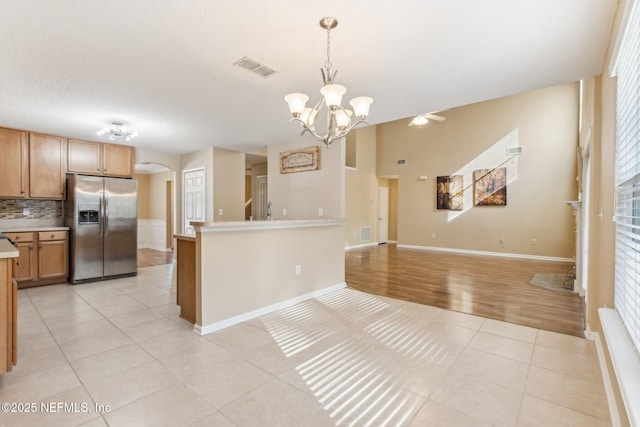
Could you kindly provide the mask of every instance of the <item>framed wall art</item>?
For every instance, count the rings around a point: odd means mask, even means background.
[[[320,169],[320,154],[319,145],[302,149],[284,152],[280,152],[280,174],[317,170]]]
[[[482,169],[474,171],[474,206],[505,206],[507,203],[507,168],[496,168],[492,169]]]
[[[436,196],[437,198],[436,203],[437,209],[452,210],[463,210],[463,175],[452,175],[448,176],[438,176],[436,179]]]

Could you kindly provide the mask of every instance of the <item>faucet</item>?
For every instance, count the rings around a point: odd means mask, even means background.
[[[270,200],[267,205],[267,210],[266,212],[267,220],[271,220],[273,219],[272,214],[272,203]]]

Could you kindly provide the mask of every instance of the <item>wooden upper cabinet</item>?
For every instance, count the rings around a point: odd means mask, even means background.
[[[67,140],[61,137],[35,134],[31,133],[29,136],[29,198],[36,199],[57,199],[62,200],[65,196],[65,152]]]
[[[0,128],[0,198],[26,198],[28,195],[28,152],[27,133],[22,131]]]
[[[95,142],[76,140],[69,139],[68,144],[68,163],[67,170],[73,173],[77,173],[123,177],[132,177],[134,172],[135,156],[135,151],[134,147],[112,144],[106,144]]]
[[[103,174],[109,176],[128,177],[132,177],[134,173],[135,157],[135,151],[134,147],[121,145],[109,144],[103,144]]]
[[[102,144],[97,142],[81,141],[79,140],[69,139],[68,144],[68,161],[67,168],[68,172],[81,173],[95,175],[102,175]]]

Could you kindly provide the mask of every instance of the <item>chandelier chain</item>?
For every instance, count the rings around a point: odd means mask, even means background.
[[[330,61],[330,30],[331,29],[327,28],[327,60],[325,65],[327,68],[331,68],[332,65]]]

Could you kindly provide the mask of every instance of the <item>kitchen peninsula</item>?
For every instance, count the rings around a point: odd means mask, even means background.
[[[178,303],[182,311],[181,316],[195,323],[194,331],[202,335],[251,319],[305,300],[323,295],[346,286],[344,279],[344,228],[342,219],[314,219],[308,220],[240,221],[228,222],[191,222],[196,232],[195,236],[177,235],[177,285]]]

